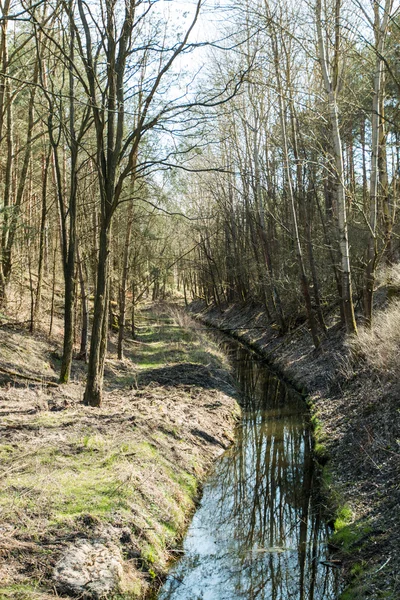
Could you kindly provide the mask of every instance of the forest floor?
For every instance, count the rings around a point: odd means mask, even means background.
[[[82,403],[85,367],[82,362],[74,361],[71,383],[61,386],[57,384],[60,346],[43,335],[33,335],[11,323],[0,326],[0,599],[41,600],[72,595],[82,598],[106,594],[108,598],[141,598],[162,581],[172,560],[180,554],[180,543],[198,498],[199,486],[216,457],[230,445],[239,412],[226,361],[216,345],[193,327],[188,328],[178,315],[154,307],[139,314],[137,340],[126,340],[125,361],[117,361],[112,340],[106,365],[104,402],[101,408],[84,407]]]
[[[343,562],[344,578],[348,585],[341,600],[400,599],[400,546],[399,537],[400,515],[400,366],[398,362],[400,337],[393,342],[392,352],[397,371],[371,365],[374,361],[374,354],[380,350],[387,353],[391,342],[377,333],[366,345],[365,353],[356,353],[346,339],[334,316],[328,324],[328,335],[323,339],[320,351],[314,351],[309,330],[304,324],[283,337],[268,323],[261,306],[231,306],[206,308],[200,302],[191,304],[190,311],[198,318],[244,341],[267,357],[274,368],[308,397],[316,438],[315,452],[323,466],[322,479],[328,514],[332,516],[334,527],[332,546]],[[396,304],[391,314],[382,313],[388,331],[400,330],[400,304]]]

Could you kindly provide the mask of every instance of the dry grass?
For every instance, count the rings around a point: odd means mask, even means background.
[[[384,373],[394,375],[399,375],[400,371],[399,354],[400,356],[400,300],[392,301],[386,309],[375,313],[372,328],[360,327],[358,336],[350,338],[348,342],[352,352],[355,357],[361,357],[371,367],[375,370]]]
[[[389,296],[391,292],[392,293],[400,292],[400,263],[389,266],[383,267],[378,271],[376,284],[379,286],[389,287]]]
[[[81,405],[84,372],[81,365],[74,365],[75,383],[50,389],[18,382],[0,388],[0,563],[0,599],[44,599],[55,597],[52,588],[52,569],[63,550],[80,538],[94,539],[110,531],[114,542],[120,546],[133,586],[120,598],[139,598],[148,585],[164,575],[193,510],[198,482],[202,480],[215,457],[229,445],[234,427],[236,404],[228,381],[222,377],[224,364],[217,346],[205,342],[185,321],[185,329],[161,309],[156,313],[147,311],[143,314],[136,343],[127,343],[125,362],[120,362],[111,354],[106,367],[106,388],[104,405],[97,410]],[[51,362],[52,348],[43,338],[35,338],[18,329],[3,328],[0,332],[0,342],[7,351],[0,363],[13,366],[13,355],[18,362],[14,369],[44,377],[56,377],[57,363]]]

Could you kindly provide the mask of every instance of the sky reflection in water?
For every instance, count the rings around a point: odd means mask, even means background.
[[[237,432],[236,443],[218,461],[204,488],[201,505],[195,514],[184,543],[185,555],[173,568],[158,597],[159,600],[268,600],[337,600],[338,594],[337,572],[319,563],[326,558],[325,542],[327,530],[311,497],[313,481],[309,419],[303,400],[272,374],[267,367],[250,352],[238,345],[231,348],[237,384],[241,393],[243,420]]]

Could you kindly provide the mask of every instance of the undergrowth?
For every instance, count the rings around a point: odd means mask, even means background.
[[[365,327],[359,327],[358,336],[351,337],[348,341],[350,348],[355,359],[359,358],[365,361],[367,365],[371,367],[378,372],[400,377],[400,364],[399,360],[400,348],[400,300],[392,300],[385,310],[377,312],[373,320],[371,328]]]

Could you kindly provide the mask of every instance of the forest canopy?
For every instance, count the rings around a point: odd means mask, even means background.
[[[68,382],[74,353],[89,362],[84,403],[94,406],[100,405],[108,327],[118,334],[118,357],[122,359],[127,322],[135,333],[135,307],[144,296],[160,297],[172,290],[181,292],[186,302],[196,298],[219,306],[236,302],[260,304],[276,328],[283,334],[299,322],[307,322],[316,348],[326,333],[326,312],[338,306],[343,327],[350,334],[357,334],[357,322],[371,326],[378,267],[382,266],[389,282],[396,278],[399,255],[397,201],[399,178],[400,19],[398,1],[352,0],[192,2],[145,0],[59,0],[39,2],[3,0],[0,6],[0,225],[0,315],[18,314],[24,296],[30,297],[29,325],[32,330],[53,327],[55,288],[62,286],[64,330],[60,382]]]

